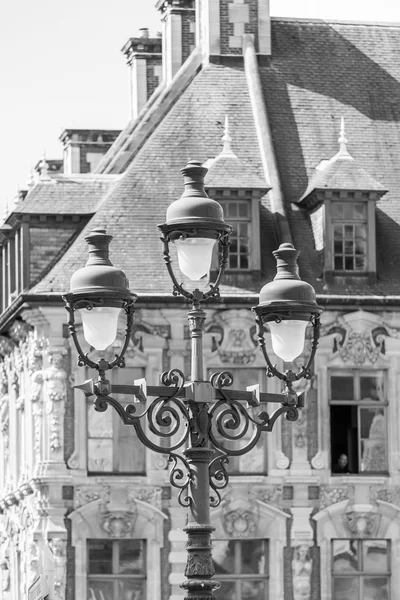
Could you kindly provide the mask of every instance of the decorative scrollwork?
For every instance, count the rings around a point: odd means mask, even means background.
[[[210,507],[217,507],[221,502],[221,496],[219,490],[223,489],[228,486],[229,480],[228,474],[225,466],[230,462],[226,454],[220,454],[212,460],[209,466],[209,480],[210,486],[214,491],[216,495],[210,496]]]
[[[183,496],[184,492],[187,491],[190,484],[193,478],[191,472],[190,466],[183,456],[169,452],[169,461],[172,465],[169,476],[170,482],[172,486],[180,490],[178,497],[178,501],[181,506],[186,507],[190,506],[192,500],[189,494]],[[178,465],[179,461],[183,464],[183,468]]]

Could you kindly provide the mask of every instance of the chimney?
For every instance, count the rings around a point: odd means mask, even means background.
[[[163,81],[169,83],[183,63],[184,63],[195,47],[196,17],[194,4],[194,0],[158,0],[155,7],[161,12],[163,25],[162,38],[163,46],[162,50],[163,60]]]
[[[203,54],[207,57],[226,55],[242,55],[243,34],[253,34],[256,52],[262,55],[271,55],[270,15],[269,0],[196,0],[197,22],[197,43],[202,46]]]
[[[123,53],[126,57],[130,72],[131,117],[136,119],[141,110],[155,90],[161,82],[162,66],[162,45],[160,36],[153,38],[149,38],[149,32],[147,28],[143,28],[139,30],[139,36],[134,38],[130,38],[122,49]]]
[[[118,136],[121,130],[98,130],[76,129],[67,129],[61,134],[60,139],[63,144],[64,149],[63,170],[63,174],[73,174],[94,172],[101,159]]]

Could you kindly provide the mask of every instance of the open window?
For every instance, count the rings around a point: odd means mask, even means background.
[[[384,371],[344,370],[342,371],[331,371],[329,379],[330,420],[331,436],[331,462],[333,474],[377,474],[388,473],[387,412],[386,379]]]

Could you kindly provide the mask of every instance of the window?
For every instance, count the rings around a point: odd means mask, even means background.
[[[224,210],[224,219],[232,226],[231,241],[229,249],[229,255],[227,268],[233,270],[248,270],[250,267],[250,250],[251,228],[251,214],[252,210],[251,201],[244,199],[218,199]]]
[[[268,600],[268,544],[266,540],[247,540],[213,540],[213,558],[216,575],[216,579],[221,582],[221,588],[213,593],[217,600]]]
[[[334,271],[355,272],[365,272],[368,270],[367,249],[367,202],[342,202],[334,201],[332,204],[332,224],[333,234],[332,238],[333,246],[333,267]]]
[[[356,371],[331,372],[330,378],[331,453],[333,473],[383,473],[388,471],[387,458],[387,434],[386,417],[387,405],[385,379],[384,371]],[[347,465],[342,465],[344,459],[340,459],[344,454],[347,458]]]
[[[359,540],[354,539],[350,540],[332,540],[333,600],[385,600],[389,600],[390,564],[390,549],[388,540],[368,539]]]
[[[134,540],[88,540],[88,600],[143,600],[145,596],[145,542],[141,540]]]
[[[267,474],[267,457],[266,448],[267,436],[262,433],[258,442],[254,448],[249,452],[241,456],[230,456],[227,468],[228,473],[232,475]],[[265,389],[265,369],[255,368],[229,368],[228,371],[233,375],[234,381],[231,389],[244,390],[245,392],[247,386],[258,384],[263,392]],[[221,437],[221,443],[225,446],[234,449],[242,447],[251,439],[253,428],[250,422],[249,430],[241,440],[229,442],[225,439]],[[264,410],[268,410],[266,406],[247,409],[252,417],[256,418],[258,414]],[[209,369],[208,376],[216,371],[213,369]],[[216,436],[218,439],[218,432]]]
[[[129,425],[124,425],[118,414],[111,406],[104,412],[98,412],[94,410],[92,402],[88,401],[87,405],[88,421],[88,472],[93,473],[145,473],[145,448],[139,440],[133,427]],[[144,370],[140,368],[127,368],[121,369],[113,369],[110,375],[113,384],[132,384],[134,380],[144,377]],[[132,396],[120,394],[115,398],[124,405],[134,402]]]

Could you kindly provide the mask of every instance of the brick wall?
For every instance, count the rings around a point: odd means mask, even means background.
[[[147,88],[146,92],[148,100],[161,82],[162,74],[162,59],[161,55],[158,57],[154,56],[148,59],[146,64],[147,68],[146,80]]]
[[[258,44],[257,36],[258,28],[258,0],[242,0],[234,3],[233,0],[221,0],[220,5],[220,36],[221,54],[233,54],[242,55],[242,37],[244,33],[254,34],[256,49]]]
[[[184,11],[182,14],[182,60],[184,63],[193,50],[195,46],[195,11]]]

